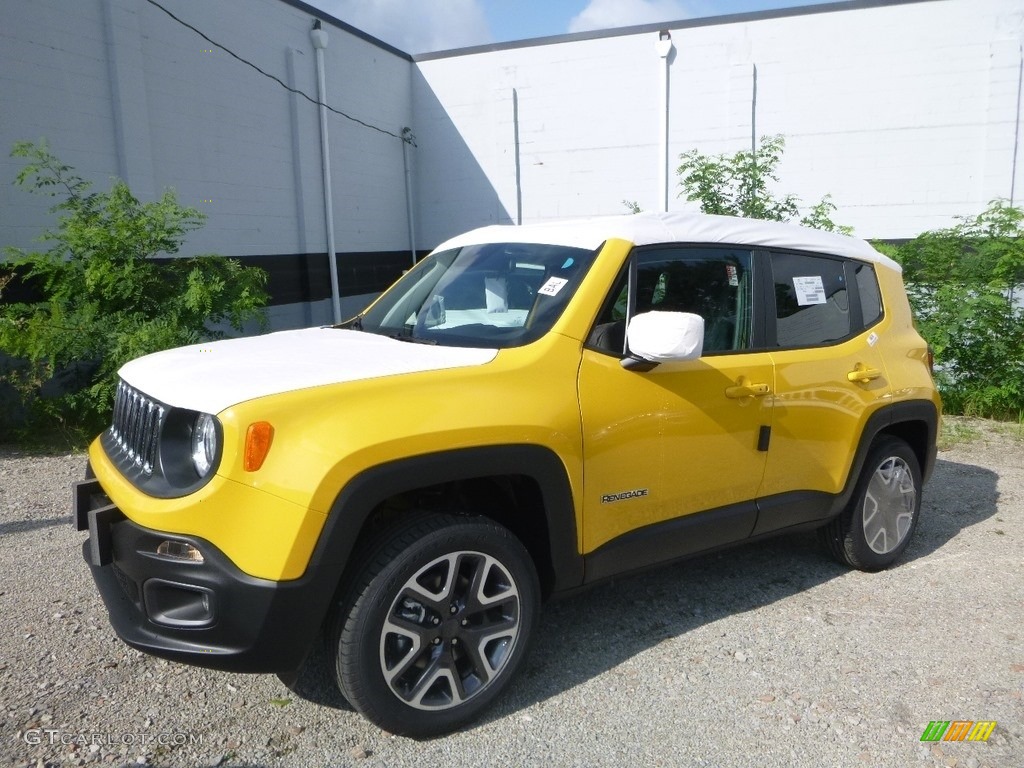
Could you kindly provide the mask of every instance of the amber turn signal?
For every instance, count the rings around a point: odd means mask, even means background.
[[[244,471],[254,472],[261,468],[271,447],[274,431],[271,424],[263,421],[250,424],[247,430],[246,435],[244,454]]]

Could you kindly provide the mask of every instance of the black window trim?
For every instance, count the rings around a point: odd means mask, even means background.
[[[857,335],[871,329],[883,321],[886,317],[885,304],[885,298],[882,292],[875,265],[870,262],[853,259],[846,259],[847,265],[846,275],[848,283],[852,285],[851,294],[851,301],[856,300],[857,311],[860,322],[861,330]],[[879,316],[870,323],[865,323],[863,316],[863,305],[860,294],[860,286],[852,267],[854,265],[863,265],[869,268],[877,290],[879,305]]]
[[[627,255],[623,265],[613,281],[584,341],[584,348],[610,356],[622,357],[629,355],[628,342],[624,343],[624,352],[619,355],[591,343],[590,339],[608,306],[616,300],[615,290],[623,276],[623,271],[628,269],[627,327],[636,311],[637,267],[640,255],[646,252],[658,250],[696,250],[700,249],[739,250],[750,254],[751,282],[751,298],[752,304],[750,346],[742,349],[717,351],[704,353],[702,357],[715,357],[727,355],[749,354],[770,351],[766,344],[765,319],[763,310],[764,302],[758,300],[758,294],[762,287],[764,268],[762,260],[758,258],[759,248],[750,244],[719,242],[663,242],[634,246]]]
[[[742,250],[751,253],[752,287],[751,335],[749,348],[709,352],[702,356],[719,356],[830,347],[845,343],[877,326],[886,318],[885,302],[875,266],[872,262],[821,252],[782,248],[769,248],[744,244],[716,242],[665,242],[634,246],[627,255],[593,321],[583,346],[592,351],[613,357],[620,358],[629,354],[628,343],[624,344],[624,352],[617,353],[591,343],[590,338],[608,307],[618,299],[615,290],[626,273],[628,289],[626,327],[636,312],[636,294],[637,266],[640,254],[655,250],[695,250],[699,249]],[[777,311],[774,290],[773,254],[821,258],[841,263],[849,297],[851,328],[858,329],[841,338],[814,345],[777,346],[772,343],[777,339],[776,315]],[[870,268],[879,292],[880,316],[868,325],[864,323],[859,286],[852,268],[854,264],[864,264]]]
[[[863,334],[883,321],[885,314],[884,298],[879,284],[881,313],[875,321],[868,325],[864,324],[859,289],[851,264],[865,264],[871,268],[877,285],[878,283],[877,273],[872,262],[821,252],[809,251],[797,249],[772,248],[759,251],[764,261],[762,295],[766,333],[764,341],[766,351],[783,351],[833,347],[847,342]],[[771,346],[772,342],[777,341],[777,311],[774,288],[775,282],[772,257],[776,254],[781,255],[792,255],[819,258],[841,263],[847,288],[850,311],[851,332],[840,338],[817,344],[806,345]]]
[[[626,327],[632,316],[632,307],[635,283],[635,263],[629,255],[626,260],[617,273],[591,324],[583,343],[584,348],[621,360],[627,354],[625,351],[615,352],[592,342],[593,335],[597,329],[599,322],[609,307],[614,305],[618,297],[616,290],[621,291],[618,287],[624,276],[626,277],[627,287]],[[624,350],[626,345],[624,340]]]

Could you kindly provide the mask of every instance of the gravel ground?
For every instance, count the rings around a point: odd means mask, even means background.
[[[526,671],[482,722],[448,738],[419,742],[384,734],[344,706],[327,686],[308,685],[303,699],[272,677],[217,673],[152,659],[126,647],[115,637],[79,552],[83,537],[69,525],[69,483],[83,475],[83,456],[28,456],[0,449],[0,543],[10,556],[0,587],[1,764],[23,765],[542,766],[1024,766],[1024,442],[981,422],[975,440],[944,451],[926,492],[918,533],[900,565],[879,575],[851,572],[827,559],[811,535],[791,535],[601,586],[579,597],[547,606]],[[997,720],[989,741],[922,744],[920,736],[930,720]]]

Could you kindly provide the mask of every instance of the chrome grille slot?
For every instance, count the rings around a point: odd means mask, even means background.
[[[121,380],[118,385],[115,400],[113,418],[110,434],[119,449],[135,467],[147,475],[151,475],[156,463],[160,431],[166,412],[164,407]]]

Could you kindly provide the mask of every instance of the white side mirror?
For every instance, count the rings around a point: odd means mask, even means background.
[[[693,313],[653,311],[636,315],[630,322],[626,333],[629,350],[633,357],[654,364],[692,360],[699,358],[703,352],[704,321],[702,317]]]

